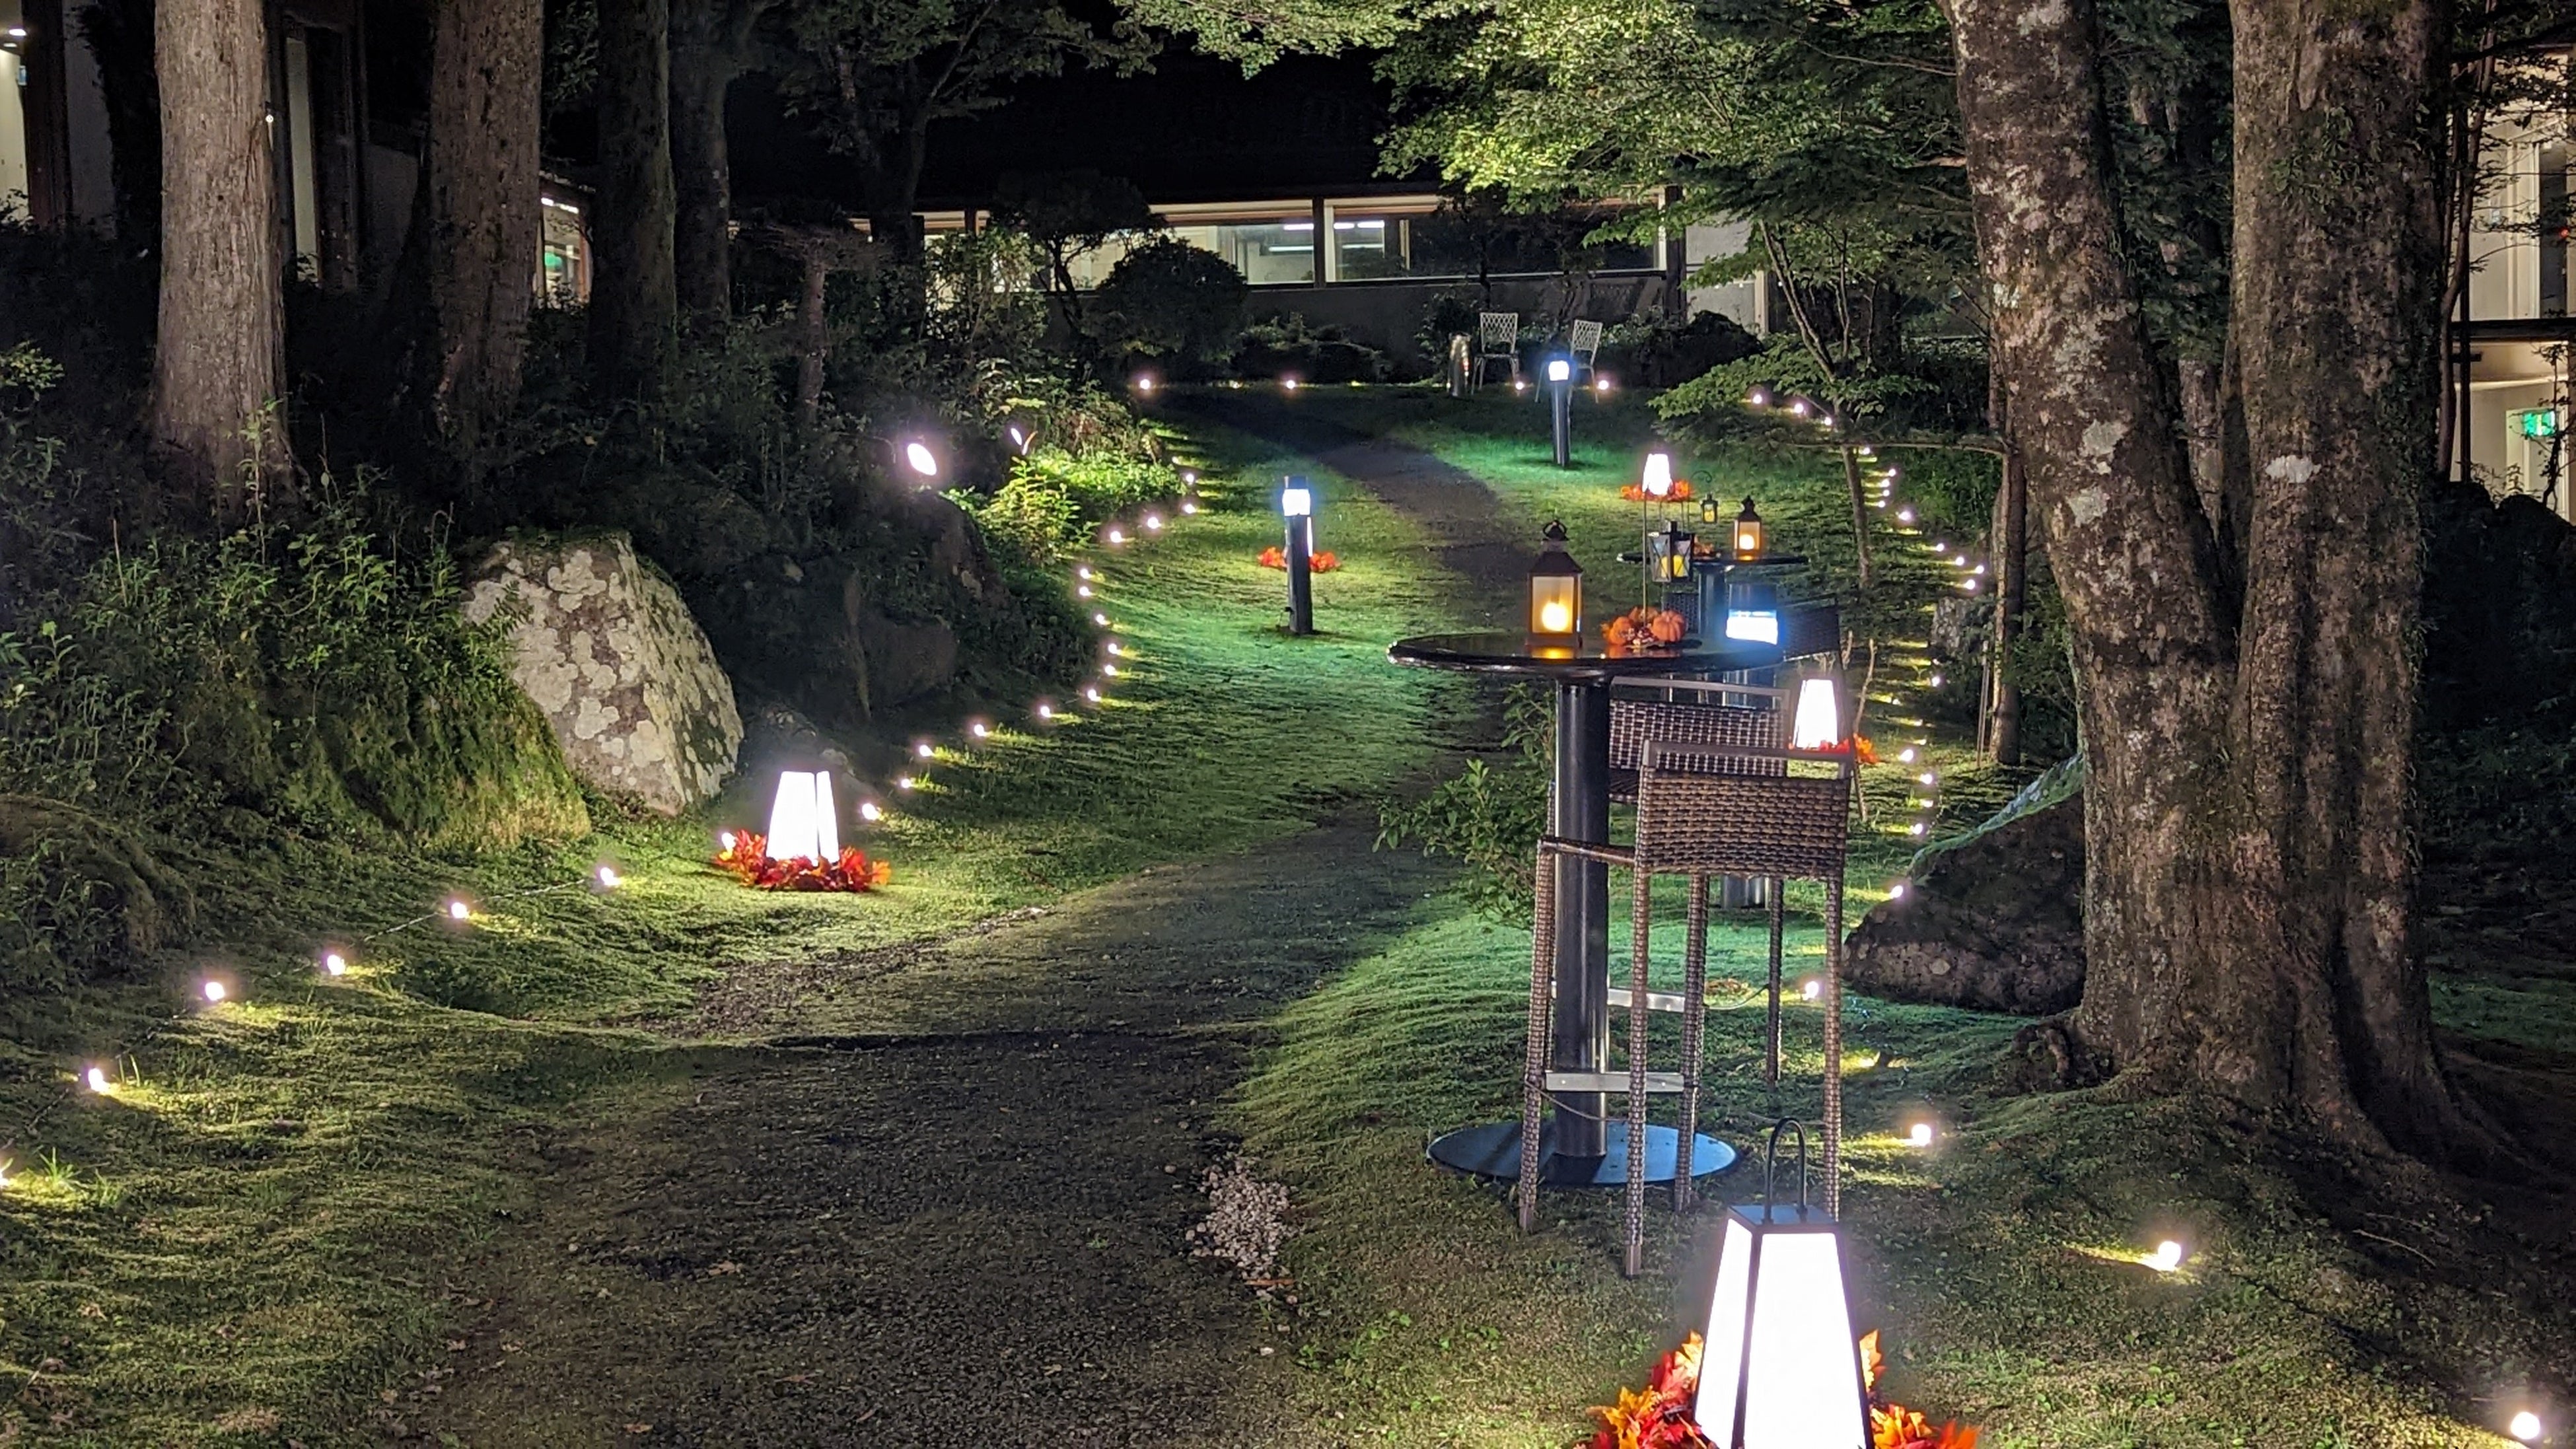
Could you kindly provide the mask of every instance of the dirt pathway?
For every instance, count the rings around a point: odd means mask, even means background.
[[[765,1049],[703,1049],[673,1064],[669,1082],[616,1095],[608,1117],[526,1139],[510,1167],[538,1180],[537,1216],[497,1236],[456,1282],[474,1320],[438,1367],[377,1410],[378,1437],[477,1446],[1288,1446],[1316,1442],[1290,1408],[1292,1339],[1227,1267],[1188,1256],[1187,1230],[1205,1211],[1199,1176],[1230,1152],[1208,1123],[1278,1009],[1405,930],[1444,875],[1411,853],[1373,854],[1368,826],[1354,819],[1216,860],[1160,868],[940,943],[731,973],[675,1031],[771,1036]],[[1507,599],[1523,563],[1500,535],[1492,497],[1472,477],[1403,447],[1311,429],[1297,442],[1429,528],[1445,562]]]

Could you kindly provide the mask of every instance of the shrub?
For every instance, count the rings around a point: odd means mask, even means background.
[[[1479,331],[1481,307],[1475,295],[1461,292],[1445,292],[1436,295],[1426,304],[1415,339],[1418,350],[1436,368],[1446,360],[1451,336],[1461,334],[1474,338]]]
[[[1428,855],[1449,856],[1469,867],[1462,893],[1472,905],[1503,920],[1526,915],[1534,896],[1533,855],[1544,824],[1553,726],[1552,706],[1542,693],[1527,688],[1514,690],[1506,708],[1502,750],[1495,763],[1471,757],[1462,772],[1441,782],[1422,801],[1382,806],[1378,849],[1394,849],[1413,842]]]
[[[1311,328],[1302,314],[1293,313],[1285,318],[1260,321],[1245,328],[1236,346],[1232,364],[1235,372],[1247,378],[1295,377],[1304,382],[1323,384],[1382,381],[1387,375],[1387,360],[1382,352],[1352,339],[1338,324]]]
[[[979,501],[971,494],[952,495],[960,505],[968,508],[990,541],[1029,562],[1040,564],[1058,561],[1080,529],[1080,509],[1072,497],[1048,478],[1024,468],[1014,470],[1013,476],[989,498]]]
[[[1249,287],[1241,272],[1221,256],[1174,238],[1160,238],[1131,251],[1119,261],[1097,293],[1096,304],[1106,315],[1103,326],[1123,351],[1158,360],[1177,373],[1190,373],[1226,355],[1237,333]]]

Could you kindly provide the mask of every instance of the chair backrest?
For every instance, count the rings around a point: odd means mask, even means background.
[[[1518,341],[1520,314],[1516,312],[1485,312],[1479,314],[1479,333],[1486,351],[1514,348]]]
[[[1840,655],[1842,644],[1838,605],[1826,603],[1793,606],[1782,610],[1780,643],[1784,658],[1795,659],[1826,655]]]
[[[1640,871],[1834,880],[1845,871],[1852,783],[1847,763],[1828,777],[1750,772],[1755,765],[1786,762],[1774,752],[1738,753],[1708,746],[1651,740],[1644,746],[1636,809],[1636,861]]]
[[[1682,703],[1614,698],[1611,704],[1609,757],[1613,769],[1641,769],[1647,741],[1776,750],[1787,743],[1782,713],[1775,705],[1750,706],[1716,703]],[[1785,774],[1785,761],[1752,762],[1769,766],[1762,773]]]
[[[1569,340],[1571,353],[1587,364],[1591,362],[1601,343],[1605,326],[1599,320],[1576,320],[1572,325]]]

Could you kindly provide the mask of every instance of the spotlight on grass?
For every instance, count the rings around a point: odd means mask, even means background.
[[[601,863],[594,869],[593,876],[598,886],[603,890],[614,890],[623,884],[623,877],[611,864]]]
[[[87,1068],[83,1075],[83,1082],[88,1091],[98,1095],[111,1095],[113,1088],[113,1083],[104,1068],[94,1065]]]
[[[2143,1259],[2144,1265],[2161,1274],[2168,1274],[2177,1270],[2185,1260],[2187,1255],[2183,1244],[2175,1240],[2168,1239],[2160,1242],[2154,1251]]]
[[[2537,1414],[2527,1409],[2515,1413],[2509,1421],[2508,1432],[2512,1438],[2525,1443],[2537,1443],[2544,1437],[2545,1428]]]
[[[345,976],[349,968],[349,963],[344,953],[337,950],[328,950],[321,956],[320,963],[325,974],[332,977]]]
[[[1928,1149],[1934,1144],[1936,1133],[1934,1126],[1928,1122],[1918,1121],[1909,1127],[1905,1136],[1905,1141],[1908,1146],[1917,1149]]]
[[[883,819],[883,810],[875,801],[862,801],[857,809],[861,819],[873,823]]]
[[[203,1000],[210,1005],[222,1004],[230,994],[228,986],[221,979],[209,978],[201,983],[199,990]]]
[[[461,923],[469,921],[472,916],[471,906],[462,898],[452,898],[444,904],[444,912],[450,921]]]

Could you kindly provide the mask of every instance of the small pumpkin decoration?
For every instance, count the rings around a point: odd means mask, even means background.
[[[1670,610],[1655,610],[1639,607],[1611,619],[1604,627],[1606,640],[1613,649],[1666,647],[1680,643],[1687,634],[1687,622],[1683,614]]]

